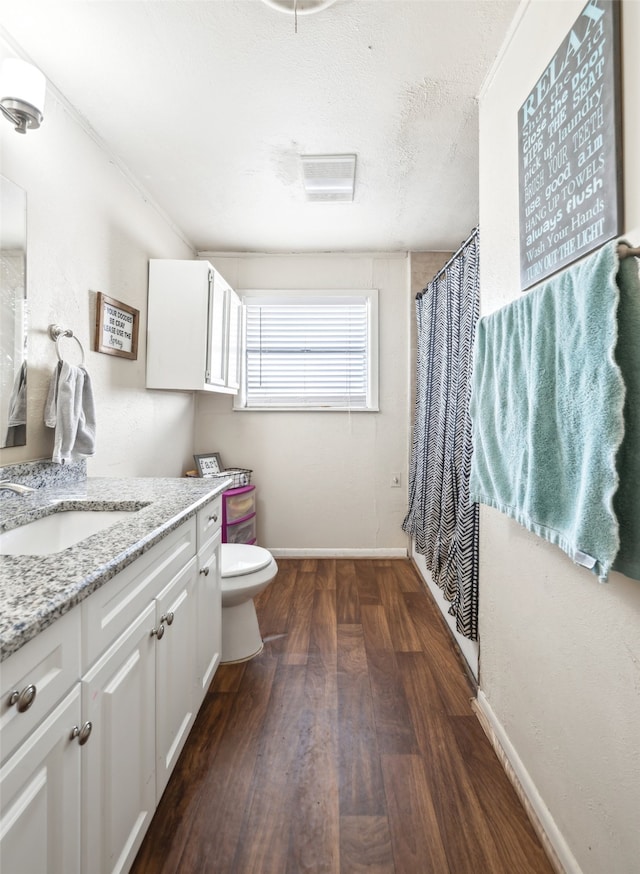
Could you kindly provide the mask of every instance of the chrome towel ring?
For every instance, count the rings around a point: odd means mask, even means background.
[[[82,356],[80,365],[84,365],[85,359],[84,349],[81,342],[71,329],[65,329],[58,325],[53,324],[49,325],[48,332],[50,337],[55,343],[57,356],[60,361],[64,361],[60,351],[60,340],[63,338],[67,338],[75,340],[79,347]]]

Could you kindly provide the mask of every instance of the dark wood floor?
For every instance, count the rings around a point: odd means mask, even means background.
[[[260,656],[241,665],[221,665],[133,868],[134,874],[304,874],[428,874],[552,874],[552,869],[516,796],[471,709],[472,690],[443,621],[410,561],[279,560],[280,573],[256,605],[266,648]]]

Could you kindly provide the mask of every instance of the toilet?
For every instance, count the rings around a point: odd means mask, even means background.
[[[263,591],[276,575],[278,570],[277,564],[269,551],[259,546],[243,544],[222,543],[220,549],[221,586],[222,602],[222,641],[221,662],[225,663],[245,661],[259,654],[264,647],[258,624],[253,598]]]

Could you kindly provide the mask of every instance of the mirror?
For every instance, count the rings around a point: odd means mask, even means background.
[[[27,346],[26,313],[26,192],[4,177],[0,176],[0,448],[26,445],[27,385],[27,367],[26,350]]]

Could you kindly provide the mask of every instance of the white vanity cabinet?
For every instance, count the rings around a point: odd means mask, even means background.
[[[76,684],[73,689],[0,769],[0,814],[2,825],[0,844],[0,871],[7,874],[22,874],[26,872],[49,872],[57,874],[81,874],[80,847],[81,802],[80,797],[81,749],[71,735],[73,729],[80,721],[80,684]]]
[[[157,598],[156,605],[156,767],[155,775],[156,802],[159,801],[193,724],[200,702],[197,697],[196,654],[196,590],[198,582],[197,563],[195,555],[188,564],[167,586]],[[158,635],[163,626],[165,630],[160,639]]]
[[[81,729],[81,694],[78,680],[80,660],[79,631],[79,611],[71,611],[27,644],[2,664],[0,719],[0,871],[17,874],[46,871],[54,874],[80,874],[80,844],[81,798],[80,794],[81,748],[75,736]]]
[[[156,804],[155,781],[155,732],[156,646],[150,632],[155,626],[155,603],[152,602],[84,676],[82,682],[83,723],[92,722],[92,735],[83,749],[82,774],[82,872],[126,872],[133,861],[152,818]]]
[[[219,571],[221,500],[218,496],[1,664],[0,740],[3,759],[0,770],[0,871],[4,874],[80,874],[125,874],[131,866],[219,662],[221,601]]]
[[[195,640],[196,524],[195,516],[179,527],[148,552],[83,602],[84,657],[111,644],[83,676],[83,719],[94,724],[91,744],[87,744],[83,780],[83,799],[88,813],[83,823],[83,869],[96,874],[129,870],[160,798],[195,718],[196,708]]]
[[[220,559],[222,500],[221,494],[197,513],[198,579],[196,597],[196,650],[197,706],[201,704],[221,658],[221,596]]]
[[[230,393],[237,393],[240,355],[241,305],[237,295],[217,270],[207,261],[190,261],[163,259],[151,259],[149,263],[149,280],[147,326],[147,359],[146,382],[147,388],[162,389],[215,391]]]

